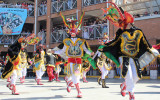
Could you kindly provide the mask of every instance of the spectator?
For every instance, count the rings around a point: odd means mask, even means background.
[[[32,11],[33,13],[33,5],[30,3],[28,6],[28,14],[29,16],[33,15]]]
[[[158,14],[158,11],[155,11],[154,14]]]
[[[144,12],[143,16],[149,16],[151,15],[147,12]]]
[[[22,8],[22,5],[18,2],[17,1],[16,8]]]
[[[28,9],[28,6],[26,2],[23,2],[22,4],[22,8],[25,9],[29,10]]]
[[[84,28],[84,34],[83,32],[84,39],[89,39],[89,34],[87,28]]]

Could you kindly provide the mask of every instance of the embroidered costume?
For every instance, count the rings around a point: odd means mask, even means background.
[[[45,58],[46,56],[46,61],[47,73],[49,78],[49,82],[52,82],[55,77],[53,73],[55,66],[55,61],[56,63],[55,59],[56,60],[55,56],[51,53],[51,49],[50,48],[47,52]]]
[[[44,59],[45,53],[43,49],[43,45],[40,44],[37,48],[36,53],[34,59],[35,67],[34,65],[34,70],[36,73],[36,79],[35,80],[37,81],[37,85],[44,85],[41,83],[41,79],[46,69],[44,63]]]
[[[20,55],[21,59],[20,68],[21,69],[20,80],[21,83],[24,83],[26,74],[27,74],[27,69],[29,66],[30,65],[29,60],[28,54],[26,49],[22,48],[21,47]]]
[[[41,40],[37,37],[36,39],[38,40],[34,41],[35,37],[35,35],[33,34],[29,35],[31,36],[19,38],[18,41],[17,41],[9,47],[8,52],[8,59],[7,63],[4,68],[4,70],[1,76],[3,78],[1,79],[6,79],[10,77],[11,77],[11,80],[9,84],[7,84],[7,87],[11,90],[13,95],[18,95],[20,94],[16,92],[16,81],[18,76],[21,72],[19,67],[21,63],[22,60],[20,55],[21,53],[21,49],[26,47],[28,43],[29,45],[30,43],[30,45],[38,43],[39,40]]]
[[[141,29],[139,29],[135,27],[134,26],[129,29],[126,29],[128,24],[131,23],[135,22],[134,21],[133,17],[127,12],[125,11],[121,11],[115,4],[110,2],[112,6],[111,6],[105,11],[109,13],[107,14],[105,14],[105,18],[112,22],[113,25],[120,27],[116,33],[116,36],[114,40],[106,44],[100,48],[99,47],[99,51],[101,51],[117,65],[118,68],[121,64],[122,71],[121,69],[122,78],[123,76],[125,78],[125,82],[121,84],[121,92],[122,96],[125,96],[126,92],[124,91],[126,90],[129,92],[130,100],[135,100],[134,93],[135,84],[136,84],[138,80],[142,77],[141,74],[141,72],[145,66],[149,64],[152,61],[159,55],[158,51],[152,48],[151,47]],[[118,60],[119,58],[119,62]]]
[[[67,60],[68,58],[68,63],[66,71],[67,71],[67,75],[68,77],[66,81],[67,81],[67,91],[69,92],[71,91],[71,87],[73,83],[74,83],[78,92],[78,93],[77,97],[80,98],[82,97],[82,95],[79,87],[80,77],[82,70],[82,59],[81,59],[83,56],[84,50],[87,54],[91,55],[91,53],[86,47],[86,41],[83,39],[77,38],[76,35],[77,33],[78,35],[79,31],[82,21],[82,17],[83,19],[84,13],[80,19],[80,21],[76,27],[75,23],[78,21],[72,18],[72,19],[67,18],[69,19],[66,20],[70,23],[68,24],[67,24],[65,19],[61,13],[61,15],[63,19],[63,21],[65,25],[69,30],[69,32],[71,36],[71,38],[67,38],[63,40],[63,44],[62,42],[61,47],[63,49],[60,49],[54,52],[56,54],[63,55],[65,53]]]
[[[54,70],[54,74],[57,82],[60,82],[59,78],[58,80],[59,74],[61,72],[61,68],[60,65],[63,64],[62,59],[59,55],[55,55],[56,59],[56,62]]]
[[[108,88],[110,87],[106,86],[105,78],[108,74],[108,73],[112,67],[111,68],[110,61],[105,55],[103,52],[97,51],[93,58],[97,63],[96,65],[97,65],[101,73],[101,77],[98,78],[98,83],[100,86],[102,81],[102,88]],[[108,36],[106,35],[103,36],[105,37],[101,40],[99,40],[99,42],[101,45],[99,48],[102,46],[104,46],[104,44],[108,43]]]

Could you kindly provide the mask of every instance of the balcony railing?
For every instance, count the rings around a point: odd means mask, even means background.
[[[38,37],[41,37],[43,39],[38,43],[40,44],[44,44],[42,45],[46,44],[46,32],[41,32],[43,33],[38,33]]]
[[[0,4],[0,8],[17,8],[22,9],[22,6],[21,5],[17,5],[7,4]],[[30,16],[34,16],[34,6],[30,6],[26,8],[27,10],[27,15]],[[24,8],[23,7],[23,9],[24,9]]]
[[[27,37],[29,34],[27,33],[23,33],[19,35],[0,35],[0,44],[4,45],[8,45],[12,44],[18,40],[21,36]]]
[[[50,43],[58,43],[63,42],[64,39],[68,37],[69,37],[69,36],[66,31],[67,30],[56,30],[58,31],[53,31],[51,34],[51,39]]]
[[[88,6],[97,4],[106,2],[108,0],[82,0],[83,7],[84,6]]]
[[[57,12],[69,10],[77,8],[77,0],[65,0],[63,1],[56,1],[52,2],[51,13],[56,13]]]
[[[91,40],[96,39],[103,38],[104,34],[104,33],[108,33],[108,27],[106,23],[105,24],[101,24],[88,26],[83,26],[82,37],[85,39],[90,39]]]
[[[47,5],[40,5],[38,8],[38,16],[46,15],[47,13]]]

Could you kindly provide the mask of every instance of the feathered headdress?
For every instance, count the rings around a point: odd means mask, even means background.
[[[77,35],[80,31],[81,26],[83,17],[84,17],[84,11],[80,18],[79,23],[78,21],[78,25],[76,25],[77,19],[74,19],[72,16],[72,19],[68,18],[67,19],[62,15],[61,11],[60,14],[66,27],[68,28],[68,33],[73,34],[71,33],[76,33]],[[66,21],[67,20],[67,23]]]
[[[111,2],[107,2],[105,3],[110,3],[111,5],[106,10],[102,8],[104,16],[104,19],[106,19],[110,21],[111,21],[111,23],[118,27],[123,28],[121,29],[126,29],[126,28],[129,23],[133,23],[134,21],[134,19],[132,15],[127,12],[122,10],[122,7],[120,10],[119,7],[117,5]]]
[[[36,37],[34,33],[31,34],[27,37],[22,37],[18,39],[18,42],[21,43],[25,43],[30,45],[34,45],[38,43],[41,39],[40,37]]]

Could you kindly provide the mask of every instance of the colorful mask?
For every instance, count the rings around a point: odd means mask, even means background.
[[[78,24],[79,25],[76,25],[77,21],[78,20],[73,18],[73,16],[71,20],[70,18],[64,19],[66,18],[62,15],[61,11],[60,14],[66,27],[68,28],[68,33],[69,33],[72,35],[70,36],[78,34],[80,31],[81,26],[83,17],[84,15],[84,11],[83,13],[81,17],[80,16],[80,20]],[[67,19],[67,23],[66,21]]]
[[[106,19],[110,21],[111,21],[111,23],[118,27],[123,28],[121,29],[126,29],[126,28],[129,23],[133,23],[134,21],[134,19],[132,15],[125,11],[122,13],[122,12],[118,7],[117,5],[111,2],[106,2],[111,4],[106,10],[102,8],[104,16],[104,19]]]

